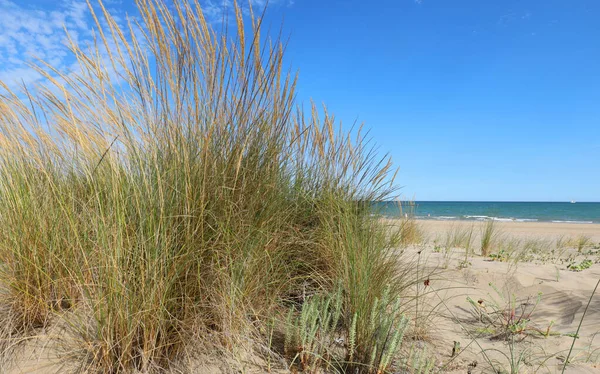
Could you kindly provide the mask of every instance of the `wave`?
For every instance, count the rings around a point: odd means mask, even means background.
[[[457,220],[461,218],[454,216],[433,216],[427,215],[429,216],[415,216],[416,219],[431,220]]]
[[[518,222],[522,223],[533,222],[545,222],[560,223],[583,224],[592,224],[596,223],[595,221],[579,220],[542,220],[535,218],[524,218],[502,217],[479,215],[450,216],[417,215],[413,217],[421,220],[435,220],[444,221],[455,220],[486,221],[509,222]]]
[[[538,219],[522,218],[503,217],[485,216],[481,216],[473,215],[471,216],[464,216],[465,219],[473,219],[481,221],[490,220],[501,222],[538,222]]]
[[[550,222],[557,223],[565,223],[582,224],[592,224],[595,222],[591,221],[583,221],[565,220],[553,220]]]

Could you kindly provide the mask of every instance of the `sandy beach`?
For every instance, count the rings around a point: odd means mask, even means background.
[[[497,222],[499,230],[507,234],[522,237],[541,237],[546,238],[557,237],[562,235],[571,236],[585,235],[590,237],[594,242],[600,242],[600,224],[559,223],[549,222],[516,222]],[[422,225],[426,232],[433,234],[443,233],[449,229],[458,225],[463,226],[469,226],[471,225],[480,226],[481,222],[477,221],[441,220],[435,220],[418,220],[419,224]]]
[[[531,252],[521,257],[494,258],[479,255],[483,222],[420,220],[419,224],[426,238],[425,243],[412,248],[413,253],[432,275],[428,287],[422,285],[420,292],[428,292],[429,304],[435,311],[429,321],[430,331],[428,340],[440,363],[444,363],[446,372],[461,373],[511,372],[526,373],[560,373],[589,299],[600,276],[600,225],[526,222],[498,222],[496,247],[491,250],[492,254],[500,252],[503,243],[517,243],[514,251]],[[566,373],[593,373],[599,370],[600,340],[594,339],[600,330],[600,299],[597,295],[592,301],[584,318]],[[448,248],[443,245],[453,233],[474,227],[470,251],[456,247]],[[585,270],[575,272],[568,266],[579,263],[589,259],[593,264]],[[502,333],[508,326],[519,331],[508,339]],[[580,251],[574,247],[581,236],[587,238],[584,248]],[[461,346],[461,353],[452,358],[452,350],[457,343]]]

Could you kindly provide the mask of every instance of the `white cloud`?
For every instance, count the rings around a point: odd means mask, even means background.
[[[236,19],[233,10],[234,0],[201,0],[202,10],[207,20],[212,23],[220,23],[224,18],[224,16],[231,20]],[[237,4],[242,8],[243,14],[249,15],[248,6],[250,4],[256,13],[260,14],[266,5],[270,9],[270,7],[281,6],[281,5],[290,7],[295,4],[295,0],[256,0],[244,1],[237,0]]]
[[[64,71],[74,67],[74,59],[67,45],[67,29],[72,39],[80,43],[91,43],[93,39],[93,31],[96,27],[85,0],[63,0],[56,3],[52,9],[43,8],[14,0],[0,0],[0,66],[0,79],[12,87],[16,86],[22,82],[28,85],[39,81],[43,78],[29,65],[36,62],[38,58],[50,63],[59,70]]]
[[[93,43],[96,26],[85,0],[56,0],[51,6],[41,7],[28,1],[12,0],[0,0],[0,80],[14,88],[22,83],[30,85],[41,81],[42,76],[28,65],[36,62],[38,58],[48,62],[60,71],[66,72],[78,68],[67,44],[66,29],[72,39],[80,46]],[[234,20],[233,7],[233,0],[202,0],[203,10],[209,22],[219,23],[226,14],[230,20]],[[102,0],[123,30],[127,30],[125,7],[133,8],[133,0]],[[288,5],[293,4],[293,0],[269,0],[269,6]],[[251,0],[250,4],[259,9],[266,5],[266,0]],[[108,52],[101,47],[101,57],[108,61]],[[108,29],[108,25],[102,22],[102,28]],[[238,1],[239,5],[246,2]]]

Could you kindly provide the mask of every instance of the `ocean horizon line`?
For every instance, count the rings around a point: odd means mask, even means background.
[[[408,214],[417,218],[445,220],[487,220],[533,222],[600,223],[600,202],[552,202],[502,201],[408,201],[397,200],[393,201],[372,202],[374,209],[385,216],[396,217]]]

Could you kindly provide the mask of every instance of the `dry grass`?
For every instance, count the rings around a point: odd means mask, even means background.
[[[592,243],[591,237],[582,234],[577,237],[575,241],[577,250],[580,254],[585,248],[591,247]]]
[[[423,243],[426,240],[424,231],[418,221],[410,216],[405,218],[400,219],[399,225],[400,227],[400,241],[403,246]]]
[[[272,348],[263,333],[272,316],[303,302],[308,294],[342,285],[344,298],[340,328],[348,330],[353,316],[358,316],[356,357],[367,358],[374,329],[366,317],[387,288],[395,298],[410,286],[409,267],[400,265],[401,257],[389,255],[398,242],[416,237],[414,225],[392,233],[370,214],[367,202],[394,198],[393,171],[388,157],[378,158],[359,131],[355,138],[334,125],[334,118],[313,106],[310,114],[294,107],[296,76],[284,73],[284,47],[278,39],[267,43],[260,35],[261,18],[252,16],[250,26],[244,24],[241,11],[236,8],[237,27],[232,36],[215,33],[204,18],[198,1],[139,0],[141,34],[120,29],[107,11],[95,13],[97,20],[110,26],[91,50],[75,44],[70,45],[81,69],[67,74],[42,63],[38,69],[47,79],[46,86],[33,91],[13,92],[0,81],[0,248],[2,301],[11,307],[1,318],[12,321],[4,337],[33,334],[37,329],[62,318],[74,338],[69,356],[85,370],[109,373],[161,372],[187,356],[189,348],[217,344],[227,353],[255,343]],[[100,59],[99,48],[105,44],[111,61]]]
[[[468,251],[470,250],[473,243],[474,224],[453,224],[453,226],[446,232],[443,243],[445,248],[463,248]]]
[[[483,227],[481,231],[481,244],[480,248],[482,256],[488,256],[491,250],[496,243],[495,243],[499,234],[494,220],[493,219],[486,222]]]

